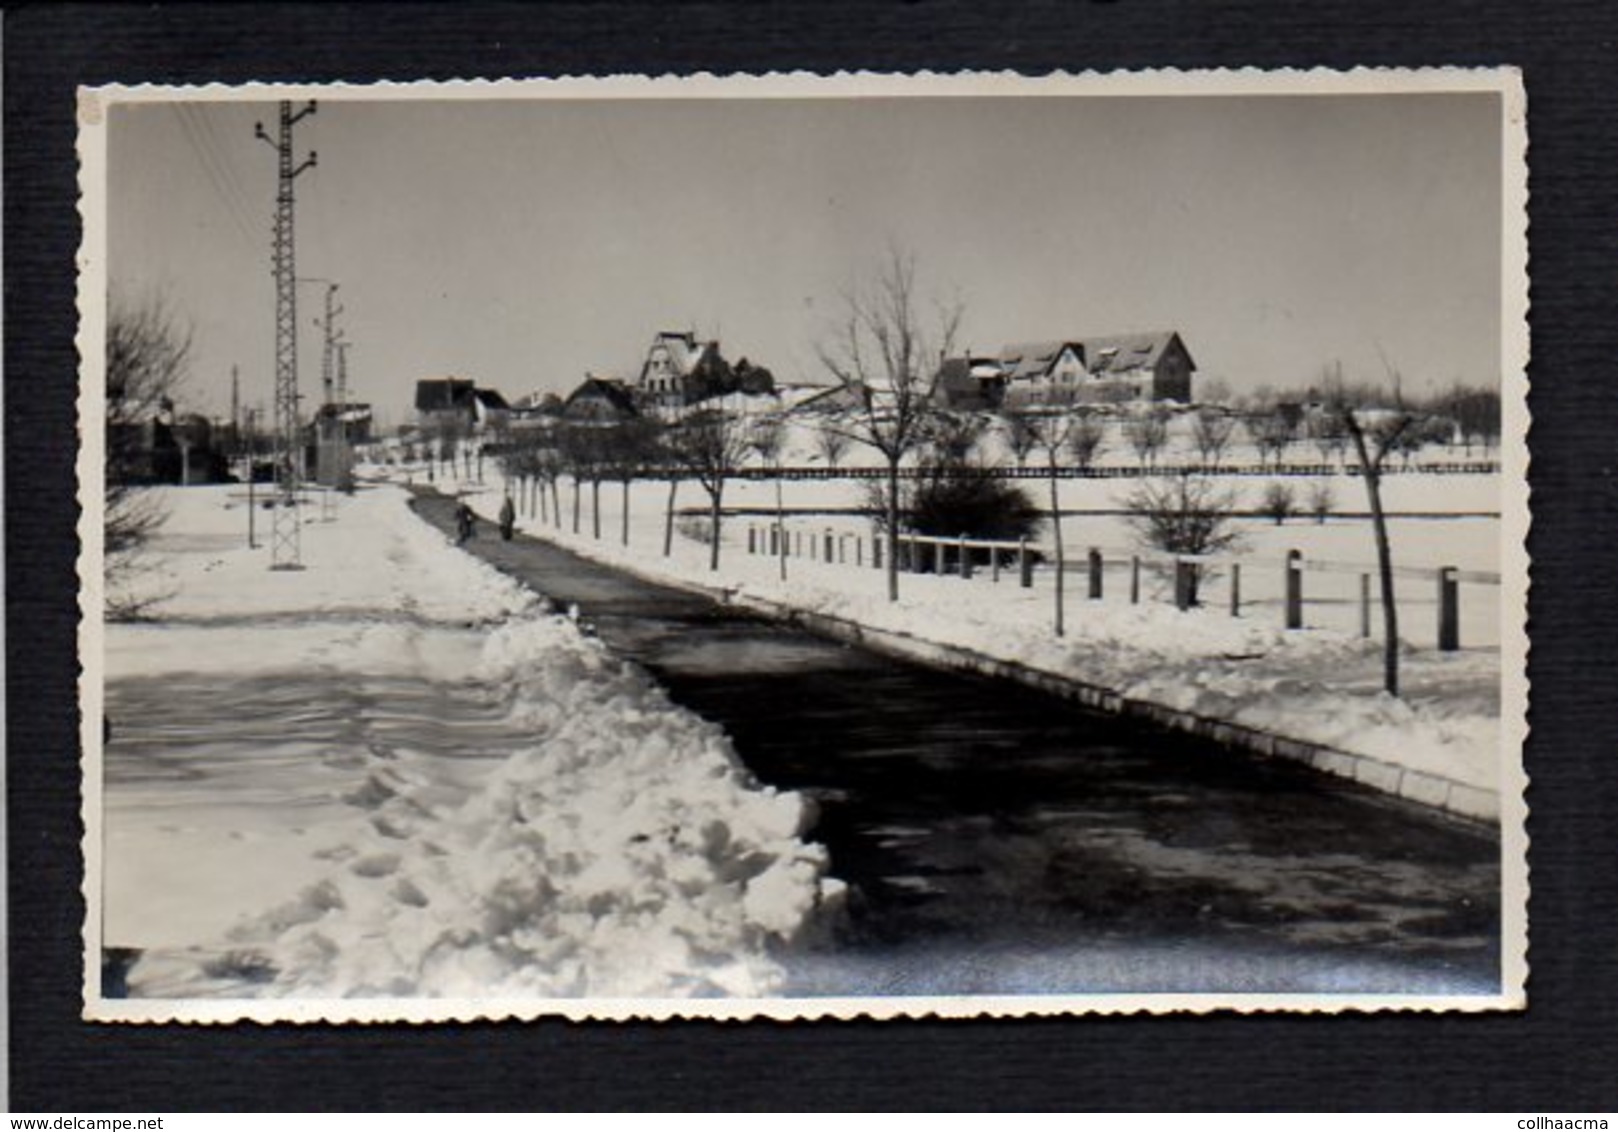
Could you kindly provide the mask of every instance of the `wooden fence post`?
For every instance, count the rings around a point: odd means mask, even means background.
[[[967,537],[964,533],[959,536],[958,543],[958,569],[960,577],[964,579],[970,579],[972,575],[970,556],[966,543]]]
[[[934,542],[934,573],[941,576],[946,573],[946,549],[944,541],[940,539]]]
[[[1088,599],[1093,600],[1101,600],[1103,595],[1103,558],[1099,549],[1091,548],[1088,553]]]
[[[1455,567],[1447,566],[1438,570],[1438,647],[1440,651],[1452,652],[1459,650],[1459,601],[1457,572]]]
[[[1289,550],[1286,561],[1286,581],[1285,626],[1289,631],[1303,628],[1302,557],[1300,550]]]
[[[1138,555],[1134,555],[1131,560],[1130,604],[1139,604],[1141,587],[1141,561]]]
[[[874,568],[880,571],[883,567],[884,541],[884,536],[879,532],[873,536],[873,550],[872,559]]]
[[[1018,567],[1020,579],[1021,588],[1031,588],[1033,579],[1032,574],[1033,563],[1028,551],[1026,536],[1019,538],[1018,551]]]
[[[1196,564],[1177,557],[1175,561],[1175,602],[1177,610],[1184,611],[1191,608]]]
[[[749,524],[747,535],[747,552],[750,556],[756,554],[756,550],[757,530],[755,526]]]
[[[1230,616],[1235,617],[1240,617],[1241,595],[1241,571],[1240,563],[1231,563]]]
[[[824,560],[827,564],[831,564],[835,558],[832,532],[828,527],[824,534]]]
[[[1001,564],[1000,560],[1001,556],[999,547],[995,546],[990,550],[991,570],[991,581],[998,585],[1000,574]]]

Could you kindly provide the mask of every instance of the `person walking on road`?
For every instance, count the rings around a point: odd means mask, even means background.
[[[508,493],[504,498],[499,514],[499,525],[501,537],[504,541],[511,541],[514,532],[515,514],[514,502]]]
[[[463,544],[474,536],[475,515],[468,503],[462,500],[456,508],[455,514],[457,529],[457,545]]]

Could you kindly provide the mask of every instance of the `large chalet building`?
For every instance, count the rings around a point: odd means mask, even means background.
[[[993,355],[968,354],[942,360],[936,381],[937,398],[950,408],[991,409],[1002,405],[1035,404],[1068,399],[1079,401],[1134,400],[1189,402],[1195,363],[1177,331],[1151,332],[1009,344]]]
[[[660,331],[654,337],[635,383],[635,392],[647,403],[665,406],[687,406],[715,397],[734,393],[767,394],[774,391],[774,378],[767,369],[753,365],[743,358],[732,364],[723,357],[718,340],[701,340],[691,331]]]

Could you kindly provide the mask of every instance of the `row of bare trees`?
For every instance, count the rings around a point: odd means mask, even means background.
[[[920,291],[914,259],[894,250],[871,281],[845,293],[843,315],[819,347],[820,360],[845,393],[843,412],[821,419],[815,441],[831,466],[856,444],[879,456],[885,475],[876,496],[876,524],[884,536],[888,599],[899,596],[899,538],[918,521],[916,499],[924,486],[901,490],[901,470],[908,463],[942,481],[961,467],[975,436],[940,410],[934,395],[939,358],[952,354],[963,312],[960,302],[928,302]],[[1389,461],[1454,435],[1481,444],[1498,438],[1499,399],[1493,393],[1456,387],[1419,405],[1402,397],[1397,374],[1390,373],[1392,390],[1347,382],[1336,367],[1295,403],[1276,397],[1244,405],[1238,413],[1206,405],[1190,416],[1190,437],[1205,468],[1215,469],[1242,429],[1265,462],[1282,463],[1290,445],[1308,439],[1327,461],[1352,459],[1367,493],[1383,599],[1386,689],[1398,694],[1398,629],[1391,548],[1382,498],[1382,478]],[[726,485],[751,454],[767,467],[780,467],[785,434],[781,417],[742,418],[717,408],[700,407],[672,420],[563,425],[516,451],[518,475],[538,475],[549,487],[556,503],[556,478],[565,473],[574,480],[574,531],[578,531],[581,486],[591,486],[594,534],[600,537],[600,484],[617,480],[625,489],[623,540],[627,541],[628,487],[633,478],[652,468],[669,483],[663,552],[670,552],[678,487],[687,478],[701,486],[707,500],[710,569],[718,570]],[[1007,443],[1020,466],[1037,454],[1048,471],[1048,509],[1056,567],[1057,633],[1061,633],[1064,538],[1059,473],[1063,466],[1089,467],[1105,449],[1107,421],[1118,414],[1078,405],[1044,406],[1002,413]],[[1209,477],[1180,476],[1161,484],[1144,480],[1126,505],[1142,538],[1168,552],[1199,555],[1218,553],[1236,538],[1228,522],[1236,507],[1230,492]],[[1160,405],[1125,415],[1117,431],[1144,468],[1154,465],[1168,443],[1172,413]],[[1278,493],[1266,502],[1269,513],[1283,520],[1296,504]],[[1331,507],[1329,491],[1309,501],[1318,516]],[[784,513],[779,476],[774,507],[778,526]]]

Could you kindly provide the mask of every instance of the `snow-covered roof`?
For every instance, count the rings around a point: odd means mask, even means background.
[[[1073,347],[1090,373],[1097,376],[1120,375],[1136,370],[1154,368],[1173,342],[1179,341],[1181,349],[1185,348],[1176,331],[1168,330],[1114,335],[1091,336],[1006,345],[1001,351],[998,360],[1006,376],[1014,381],[1045,377],[1066,347]]]

